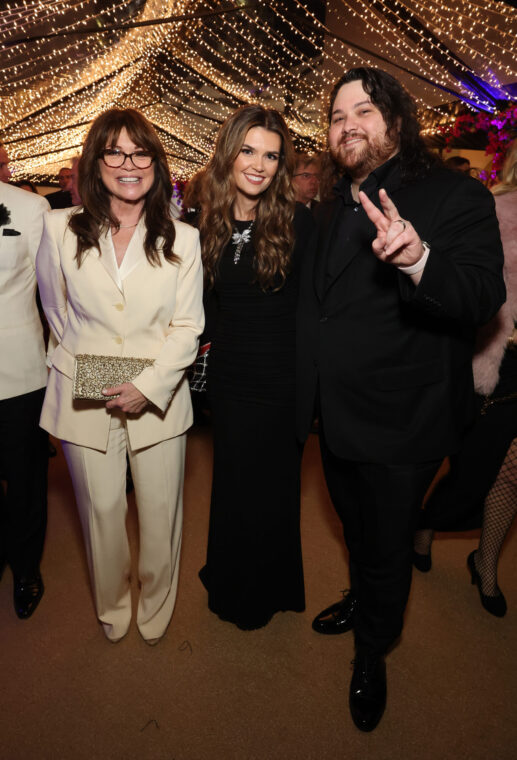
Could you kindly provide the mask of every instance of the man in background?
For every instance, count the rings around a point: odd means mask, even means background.
[[[62,167],[58,174],[58,182],[60,186],[61,190],[48,194],[46,197],[52,209],[65,208],[71,207],[73,204],[71,191],[72,187],[72,169],[67,167]]]
[[[315,199],[318,193],[319,187],[319,165],[318,158],[304,153],[296,153],[296,166],[293,177],[293,188],[295,192],[296,201],[302,203],[312,210],[319,203]]]
[[[460,156],[452,156],[444,161],[445,166],[450,169],[454,171],[462,172],[466,174],[470,174],[470,162],[467,158]]]
[[[43,229],[43,215],[50,207],[44,198],[0,181],[0,482],[0,578],[6,565],[10,565],[13,574],[15,611],[19,618],[28,618],[35,610],[43,594],[44,587],[39,569],[46,529],[48,444],[47,434],[38,426],[47,377],[43,331],[36,303],[35,259]]]

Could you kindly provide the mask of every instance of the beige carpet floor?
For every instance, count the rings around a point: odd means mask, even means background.
[[[517,531],[513,529],[501,558],[499,582],[507,597],[510,610],[504,619],[493,618],[481,608],[477,592],[469,583],[465,560],[476,541],[477,534],[441,535],[433,547],[433,571],[426,575],[415,573],[403,639],[388,659],[388,705],[382,722],[373,734],[362,734],[352,724],[347,705],[353,645],[351,635],[324,637],[312,632],[310,622],[319,609],[336,600],[346,584],[346,560],[338,522],[331,508],[323,480],[316,436],[311,436],[304,455],[302,529],[308,610],[304,614],[282,613],[261,631],[243,632],[211,615],[197,572],[204,561],[211,473],[211,444],[209,431],[199,430],[190,433],[185,488],[185,522],[181,577],[176,609],[166,637],[153,649],[144,644],[134,624],[125,640],[114,646],[105,639],[94,615],[78,519],[62,452],[50,464],[48,537],[42,567],[47,592],[32,619],[20,622],[13,612],[11,573],[6,570],[0,586],[0,759],[9,760],[343,760],[512,760],[517,757]],[[129,528],[135,553],[137,543],[135,509],[130,501]]]

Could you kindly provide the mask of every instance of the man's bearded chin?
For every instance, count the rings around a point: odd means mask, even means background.
[[[398,151],[398,142],[397,135],[390,136],[387,132],[382,140],[370,141],[366,142],[360,151],[350,151],[348,155],[340,150],[341,144],[336,148],[330,148],[331,155],[338,167],[353,179],[356,177],[366,177],[375,169],[382,165],[393,155]]]

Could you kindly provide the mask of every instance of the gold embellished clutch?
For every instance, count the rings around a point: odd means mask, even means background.
[[[147,367],[153,365],[154,360],[145,358],[97,355],[93,354],[78,354],[75,358],[73,385],[73,399],[100,400],[104,401],[117,396],[107,396],[102,394],[102,389],[119,385],[126,382],[130,382]]]

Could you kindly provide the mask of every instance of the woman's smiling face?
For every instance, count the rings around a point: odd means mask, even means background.
[[[115,168],[107,166],[102,159],[99,159],[99,166],[102,182],[111,196],[123,202],[132,203],[137,203],[143,200],[153,185],[155,174],[155,167],[154,162],[148,167],[144,169],[136,168],[129,158],[125,158],[122,166]],[[112,140],[110,145],[106,145],[106,149],[118,149],[127,154],[131,154],[143,149],[132,141],[126,129],[123,127],[114,145]]]
[[[233,177],[237,192],[249,198],[257,197],[263,193],[269,186],[278,170],[282,145],[280,135],[262,127],[252,127],[247,132],[239,153],[233,164]]]

